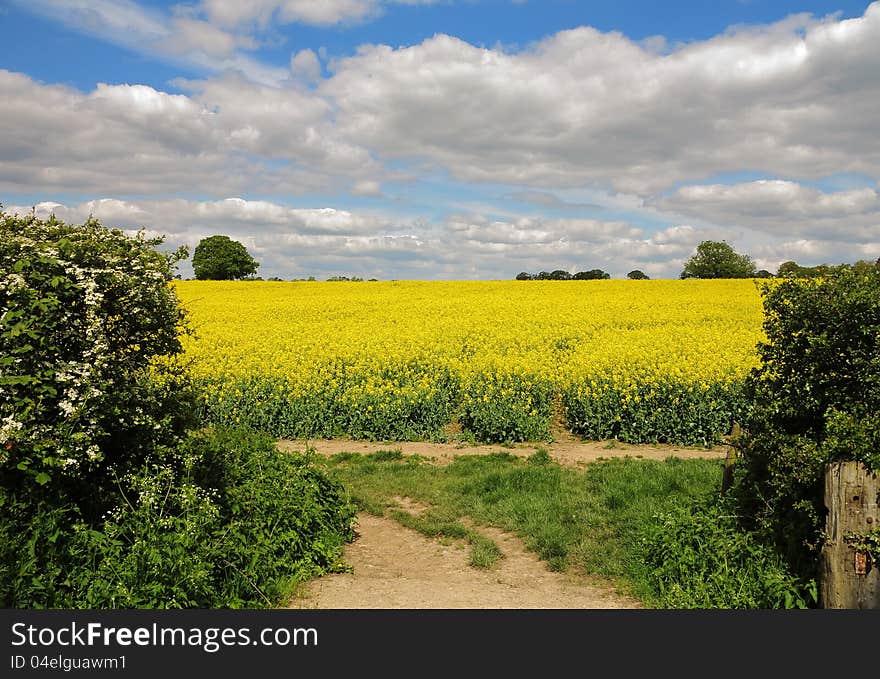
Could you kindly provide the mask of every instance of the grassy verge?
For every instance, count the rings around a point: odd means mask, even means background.
[[[675,458],[659,461],[626,458],[597,462],[582,470],[559,466],[542,450],[525,460],[506,453],[457,457],[450,465],[440,466],[420,457],[403,457],[398,451],[384,451],[369,455],[341,454],[324,461],[331,475],[346,487],[359,508],[379,515],[390,509],[392,516],[427,535],[460,538],[470,542],[472,564],[487,567],[501,556],[498,548],[463,521],[466,517],[479,525],[492,525],[516,534],[553,570],[589,573],[612,579],[622,590],[641,599],[648,606],[658,605],[657,589],[642,558],[643,536],[657,515],[687,507],[717,493],[721,477],[721,463],[716,460],[686,460]],[[395,509],[398,496],[409,497],[429,508],[415,516]]]

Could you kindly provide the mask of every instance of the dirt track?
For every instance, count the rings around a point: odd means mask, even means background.
[[[492,569],[482,570],[469,565],[467,547],[457,541],[429,539],[389,518],[360,513],[358,517],[356,540],[346,547],[345,560],[353,572],[327,576],[312,582],[290,604],[291,608],[351,609],[370,608],[393,609],[581,609],[640,608],[639,602],[619,594],[608,584],[601,581],[552,572],[513,535],[494,528],[479,527],[480,532],[496,542],[505,556]],[[451,462],[455,456],[504,452],[527,457],[540,445],[561,464],[579,467],[602,458],[631,456],[649,459],[664,459],[671,456],[690,458],[724,458],[727,447],[708,450],[567,440],[547,444],[522,444],[512,447],[493,445],[470,446],[414,442],[380,443],[338,439],[307,441],[280,441],[281,450],[301,450],[311,446],[318,454],[329,455],[341,452],[369,453],[381,450],[399,450],[405,455],[422,455],[439,464]],[[400,508],[413,513],[420,510],[405,498],[399,498]]]
[[[429,539],[391,519],[360,513],[358,517],[358,538],[346,548],[345,559],[354,572],[327,576],[311,583],[303,595],[292,600],[291,608],[354,609],[374,608],[389,609],[587,609],[638,608],[638,603],[617,594],[609,586],[549,571],[544,564],[524,548],[516,537],[496,529],[480,528],[482,533],[497,543],[504,555],[496,567],[488,570],[476,569],[468,564],[468,549],[457,542]]]
[[[344,439],[325,440],[283,440],[278,444],[281,449],[301,451],[308,447],[314,448],[317,453],[324,455],[349,452],[365,454],[381,450],[399,450],[405,455],[420,455],[442,464],[450,462],[455,456],[485,454],[503,452],[524,457],[532,455],[540,445],[558,462],[570,466],[580,466],[602,459],[628,456],[647,459],[664,459],[671,456],[685,458],[711,458],[724,459],[728,448],[722,445],[711,449],[697,449],[663,445],[645,445],[625,444],[614,441],[604,442],[583,442],[575,440],[558,440],[551,443],[525,443],[512,446],[496,445],[464,445],[444,443],[410,442],[372,442]]]

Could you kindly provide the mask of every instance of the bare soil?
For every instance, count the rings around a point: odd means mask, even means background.
[[[477,529],[497,544],[504,556],[492,569],[478,569],[469,565],[467,545],[460,541],[430,539],[388,518],[361,513],[357,517],[357,539],[346,548],[345,561],[352,569],[351,573],[333,574],[311,582],[290,603],[290,608],[355,609],[603,609],[638,608],[639,602],[619,594],[607,583],[549,571],[515,536],[495,528],[481,527]]]
[[[641,608],[639,602],[618,592],[613,585],[598,579],[550,571],[516,536],[492,527],[474,527],[497,544],[504,555],[491,569],[479,569],[470,565],[468,547],[461,541],[428,538],[390,518],[361,513],[357,516],[356,539],[346,547],[344,558],[351,572],[329,575],[309,583],[290,601],[290,608],[351,609],[374,608],[389,609],[578,609]],[[420,455],[438,464],[450,463],[456,456],[503,452],[525,457],[542,447],[559,463],[578,468],[597,460],[628,456],[647,459],[686,458],[724,458],[729,448],[697,449],[658,445],[630,445],[617,442],[583,442],[563,434],[550,443],[527,443],[511,446],[413,442],[371,442],[342,439],[279,442],[279,449],[301,451],[308,447],[323,455],[350,452],[364,454],[381,450],[399,450],[405,455]],[[407,498],[397,498],[398,509],[417,514],[422,508]]]
[[[419,455],[439,464],[449,463],[458,455],[482,455],[501,452],[526,457],[543,448],[559,463],[569,466],[580,467],[598,460],[619,457],[630,457],[662,460],[669,457],[692,458],[711,458],[724,459],[728,450],[728,446],[719,446],[709,449],[688,448],[668,445],[623,444],[617,441],[585,442],[573,439],[556,438],[552,443],[535,442],[510,445],[478,445],[451,443],[409,442],[375,442],[340,438],[327,440],[283,440],[278,443],[281,450],[301,451],[311,447],[319,454],[330,456],[338,453],[347,452],[366,454],[382,450],[398,450],[405,455]]]

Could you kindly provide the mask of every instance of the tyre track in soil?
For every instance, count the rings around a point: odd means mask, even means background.
[[[514,535],[493,527],[472,526],[498,545],[504,556],[489,570],[470,566],[468,546],[462,541],[428,538],[390,518],[361,512],[357,516],[356,539],[345,547],[344,560],[351,572],[333,574],[308,582],[289,604],[292,609],[641,609],[641,603],[617,591],[613,585],[598,578],[553,572]],[[560,464],[579,468],[597,460],[626,457],[663,460],[669,457],[723,459],[729,447],[698,449],[670,446],[630,445],[617,442],[581,442],[567,436],[550,443],[529,443],[512,446],[451,444],[418,442],[369,442],[344,439],[299,441],[285,440],[277,443],[280,450],[301,451],[311,447],[322,456],[345,452],[366,454],[382,450],[399,450],[405,455],[421,455],[436,464],[447,464],[460,455],[475,455],[505,452],[525,458],[541,446]],[[396,498],[397,508],[414,514],[424,509],[407,498]]]

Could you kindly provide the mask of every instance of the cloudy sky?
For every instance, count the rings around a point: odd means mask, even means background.
[[[876,259],[880,247],[880,2],[757,0],[619,0],[613,3],[557,0],[197,0],[178,2],[135,0],[0,0],[0,201],[6,211],[49,213],[76,223],[93,214],[106,224],[164,234],[169,247],[224,233],[244,243],[261,264],[259,275],[287,278],[340,275],[403,279],[512,279],[519,271],[604,269],[617,278],[638,267],[653,277],[676,277],[700,240],[726,240],[771,272],[788,259],[807,265]]]

